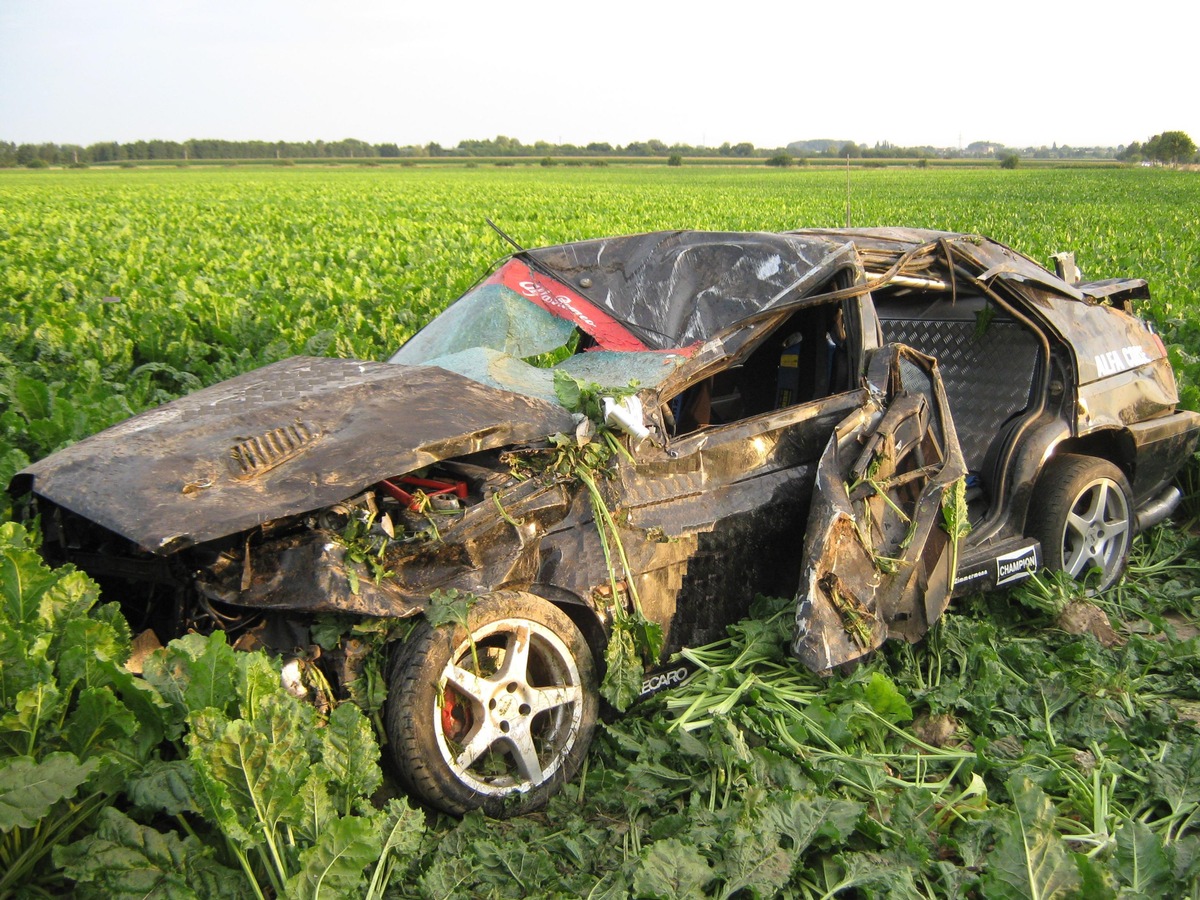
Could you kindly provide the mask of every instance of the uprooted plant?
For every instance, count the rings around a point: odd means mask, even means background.
[[[579,481],[587,490],[608,573],[612,605],[612,629],[605,655],[606,671],[601,687],[601,694],[620,711],[625,709],[640,695],[644,660],[655,660],[662,648],[662,627],[644,616],[636,585],[635,573],[630,565],[618,526],[599,484],[618,455],[628,453],[614,430],[605,423],[602,396],[619,400],[634,393],[635,385],[619,389],[608,389],[594,383],[582,382],[559,370],[554,376],[556,394],[563,407],[585,416],[573,435],[557,434],[551,440],[555,451],[546,469],[557,476]],[[623,600],[623,595],[628,597],[629,608]]]

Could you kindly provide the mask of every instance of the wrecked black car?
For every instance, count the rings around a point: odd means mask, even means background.
[[[984,237],[899,229],[748,233],[662,232],[517,251],[385,362],[293,357],[151,410],[29,466],[10,486],[40,517],[47,556],[82,567],[123,603],[135,629],[152,627],[163,641],[188,630],[218,630],[289,656],[302,655],[321,616],[419,622],[389,653],[386,717],[390,753],[405,785],[425,801],[456,814],[480,806],[493,813],[533,810],[580,768],[599,712],[599,691],[641,647],[659,665],[681,647],[718,639],[759,594],[797,597],[794,655],[817,673],[855,662],[892,636],[918,641],[955,595],[1013,584],[1044,565],[1107,587],[1121,576],[1133,534],[1169,516],[1181,497],[1170,482],[1195,447],[1200,416],[1180,409],[1163,343],[1129,308],[1149,290],[1141,279],[1082,282],[1067,255],[1054,273]],[[686,671],[667,665],[609,698],[669,688]],[[468,599],[457,619],[437,628],[421,613],[448,598]]]

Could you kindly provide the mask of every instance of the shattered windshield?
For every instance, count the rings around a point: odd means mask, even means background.
[[[557,282],[531,270],[521,261],[514,258],[487,280],[472,289],[408,341],[389,360],[396,364],[437,366],[486,385],[556,402],[553,379],[556,368],[567,372],[578,379],[613,387],[624,386],[635,380],[640,387],[659,383],[686,358],[681,354],[650,351],[618,323]]]
[[[483,348],[521,359],[538,356],[565,346],[575,333],[575,324],[552,315],[501,285],[486,283],[479,286],[452,305],[404,345],[392,358],[392,362],[420,366],[470,349]]]

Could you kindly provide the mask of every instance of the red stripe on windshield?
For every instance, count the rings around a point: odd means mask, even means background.
[[[648,349],[645,344],[629,332],[622,324],[591,302],[556,280],[533,270],[520,259],[512,259],[488,278],[486,282],[503,285],[559,318],[575,323],[580,329],[593,338],[601,349],[615,351],[644,351]]]

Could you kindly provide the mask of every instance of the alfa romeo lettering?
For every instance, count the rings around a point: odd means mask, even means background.
[[[593,320],[573,305],[571,298],[564,295],[555,295],[543,286],[535,282],[527,281],[522,281],[518,284],[527,297],[537,297],[547,304],[553,305],[567,310],[580,322],[595,329],[596,324]]]

